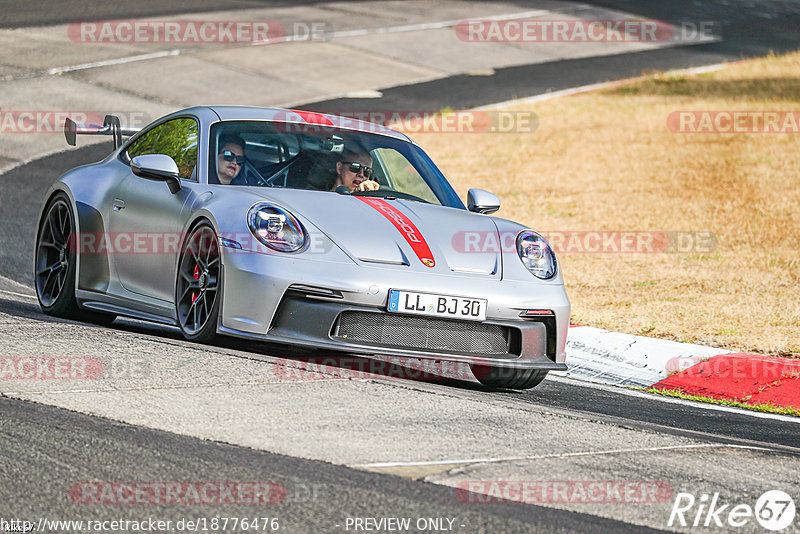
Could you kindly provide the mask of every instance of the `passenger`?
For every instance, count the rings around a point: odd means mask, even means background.
[[[217,164],[217,174],[219,181],[222,185],[246,185],[246,182],[239,175],[245,160],[245,153],[244,149],[245,143],[239,136],[224,135],[220,137]]]
[[[344,152],[342,160],[336,163],[336,179],[332,188],[333,191],[338,187],[344,185],[351,193],[357,191],[369,191],[378,190],[380,186],[378,182],[371,179],[372,173],[372,159],[369,153],[349,149]]]

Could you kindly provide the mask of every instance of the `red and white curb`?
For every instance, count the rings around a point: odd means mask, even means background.
[[[796,360],[745,353],[735,353],[722,349],[613,332],[591,327],[577,326],[570,328],[566,348],[568,369],[566,376],[586,381],[616,386],[652,388],[678,391],[689,394],[736,401],[748,404],[769,404],[800,409],[800,360]]]
[[[614,332],[586,326],[572,326],[569,331],[566,346],[568,371],[567,376],[584,380],[618,386],[649,387],[667,377],[673,372],[681,370],[710,357],[728,352],[722,349]]]

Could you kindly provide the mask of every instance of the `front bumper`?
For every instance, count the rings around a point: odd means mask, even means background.
[[[360,354],[431,359],[511,368],[565,370],[564,349],[569,318],[569,305],[563,285],[514,282],[475,276],[444,276],[384,267],[332,262],[307,261],[288,255],[251,254],[227,254],[224,260],[224,284],[219,333],[238,337]],[[467,295],[488,298],[487,320],[479,323],[390,313],[385,310],[388,292],[392,287],[426,292]],[[528,309],[552,310],[553,315],[520,319],[520,313]],[[369,323],[371,328],[352,329],[354,323]]]

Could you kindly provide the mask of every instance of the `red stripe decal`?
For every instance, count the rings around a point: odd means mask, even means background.
[[[386,200],[378,198],[360,197],[355,197],[357,198],[375,209],[394,225],[397,230],[402,234],[421,262],[426,266],[431,268],[435,266],[435,261],[432,253],[426,241],[421,233],[411,220],[407,218],[404,214],[390,205]]]
[[[323,115],[318,113],[308,111],[298,110],[288,110],[299,115],[305,122],[313,124],[319,124],[324,125],[333,126],[333,122],[329,119]]]

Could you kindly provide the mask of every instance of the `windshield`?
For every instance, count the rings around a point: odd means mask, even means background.
[[[210,140],[209,183],[329,191],[333,194],[350,194],[362,196],[393,197],[460,208],[464,207],[454,190],[424,152],[414,144],[383,135],[305,124],[259,121],[225,121],[212,126]]]

